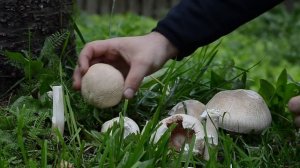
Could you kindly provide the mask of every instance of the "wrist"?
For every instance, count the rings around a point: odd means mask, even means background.
[[[163,52],[167,59],[175,58],[178,55],[179,51],[165,36],[158,32],[157,32],[154,31],[149,34],[148,35],[155,39],[154,43],[155,41],[159,46],[160,44],[160,48],[164,51]]]

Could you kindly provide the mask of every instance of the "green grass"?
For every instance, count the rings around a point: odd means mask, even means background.
[[[45,43],[45,56],[28,62],[21,59],[19,67],[23,68],[30,64],[32,68],[27,68],[29,78],[25,77],[18,94],[12,98],[9,105],[0,107],[0,167],[55,167],[64,161],[78,167],[190,167],[300,167],[300,134],[293,124],[293,117],[285,107],[290,97],[300,94],[300,85],[291,78],[298,79],[298,76],[290,75],[289,66],[286,70],[279,64],[272,64],[276,70],[271,76],[260,76],[261,72],[269,71],[269,66],[263,65],[267,57],[256,66],[259,57],[265,54],[273,55],[273,51],[264,48],[260,50],[261,44],[272,38],[272,46],[282,45],[281,37],[276,37],[270,32],[266,39],[259,40],[262,35],[257,35],[258,29],[265,28],[264,16],[259,20],[255,20],[233,34],[226,37],[222,41],[200,49],[191,56],[186,58],[179,62],[169,61],[160,72],[145,80],[133,100],[124,100],[116,107],[100,110],[85,104],[79,92],[75,92],[71,87],[71,81],[70,74],[61,65],[61,60],[66,55],[63,50],[56,60],[51,47],[56,45]],[[222,89],[253,88],[263,96],[271,110],[273,119],[271,127],[258,135],[250,135],[230,134],[223,130],[219,130],[219,146],[210,150],[211,159],[207,162],[198,156],[194,156],[191,151],[186,154],[174,150],[168,147],[168,140],[175,125],[171,126],[158,143],[153,143],[151,136],[157,128],[157,123],[167,116],[167,112],[180,101],[188,99],[196,99],[206,104],[214,94]],[[101,17],[83,15],[77,19],[78,27],[86,41],[109,38],[109,34],[115,36],[137,35],[149,32],[155,24],[154,20],[133,15],[114,15],[110,34],[109,32],[110,16]],[[65,112],[66,120],[65,132],[63,136],[51,128],[51,114],[52,102],[46,92],[52,89],[48,86],[60,84],[64,87]],[[100,133],[101,125],[106,121],[117,116],[127,116],[135,120],[143,131],[141,134],[129,136],[123,140],[123,124],[115,125],[108,133]],[[35,68],[39,70],[40,64],[48,71],[31,71]],[[284,56],[278,56],[278,62],[287,61]],[[78,51],[82,48],[82,43],[78,37]],[[62,34],[52,35],[52,43],[57,38]],[[20,60],[18,55],[11,54],[15,61]],[[286,38],[294,36],[295,28]],[[33,93],[36,89],[40,90],[37,97]],[[283,45],[281,50],[286,51],[290,49]],[[255,58],[250,56],[257,53],[261,55]],[[59,43],[65,44],[67,37]],[[252,48],[248,45],[255,42]],[[275,11],[274,18],[279,13]]]

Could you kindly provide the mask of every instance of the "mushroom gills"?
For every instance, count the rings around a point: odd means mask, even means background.
[[[175,128],[172,130],[169,142],[170,147],[173,147],[176,151],[180,151],[183,147],[184,148],[184,152],[188,152],[189,148],[188,144],[190,144],[193,136],[195,136],[195,144],[193,149],[193,153],[202,155],[203,154],[204,144],[204,130],[202,125],[200,121],[196,118],[195,117],[184,114],[177,114],[166,118],[160,121],[160,126],[157,130],[152,136],[154,139],[154,143],[157,143],[164,134],[172,124],[176,124]]]

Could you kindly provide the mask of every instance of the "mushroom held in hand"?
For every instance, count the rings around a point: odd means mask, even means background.
[[[185,151],[189,151],[189,146],[186,144],[184,144],[185,142],[190,143],[190,142],[194,134],[195,136],[195,144],[193,149],[193,153],[202,155],[203,154],[204,144],[204,132],[203,127],[200,121],[196,118],[195,117],[184,114],[176,114],[162,120],[159,124],[161,124],[160,126],[154,134],[155,135],[154,140],[155,143],[159,141],[159,140],[162,136],[172,124],[177,124],[175,128],[173,130],[171,134],[170,141],[170,146],[174,148],[176,151],[180,151],[182,147],[182,145],[186,145],[184,147]]]
[[[131,134],[135,134],[140,133],[140,130],[138,126],[135,121],[127,117],[124,117],[124,133],[123,137],[126,138],[127,136]],[[107,132],[109,128],[111,128],[112,127],[114,123],[119,123],[120,117],[117,117],[112,119],[108,121],[107,121],[102,125],[101,132]]]
[[[270,125],[272,120],[270,112],[265,102],[261,96],[254,91],[250,90],[237,89],[239,90],[230,90],[222,91],[216,94],[206,105],[206,110],[216,110],[220,112],[219,123],[219,127],[232,132],[241,133],[260,133]]]
[[[82,95],[86,101],[90,104],[95,106],[99,108],[104,108],[111,107],[117,104],[121,101],[123,93],[124,85],[124,79],[120,71],[119,71],[112,66],[107,64],[100,63],[92,65],[84,76],[83,75],[82,82],[81,91]]]
[[[199,120],[203,119],[200,117],[203,112],[205,109],[205,105],[202,103],[196,100],[186,100],[181,102],[180,102],[171,109],[168,114],[170,115],[181,114],[185,114],[190,115],[198,119]]]

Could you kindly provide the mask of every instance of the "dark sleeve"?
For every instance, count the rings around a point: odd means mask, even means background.
[[[178,57],[179,59],[190,54],[195,51],[198,47],[206,45],[229,33],[241,25],[247,22],[280,3],[283,0],[181,0],[179,4],[170,10],[170,11],[165,18],[158,22],[157,27],[152,30],[159,32],[165,36],[180,52]]]

